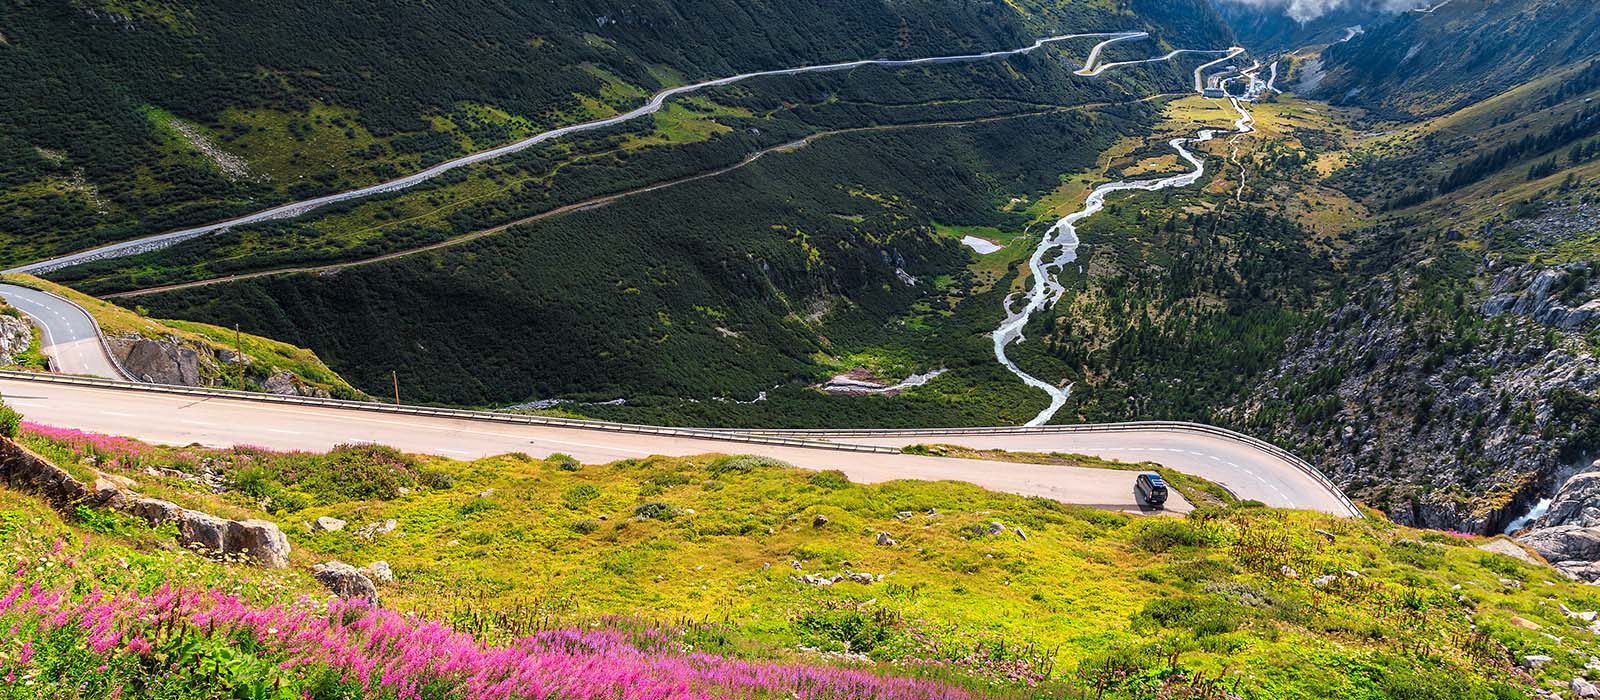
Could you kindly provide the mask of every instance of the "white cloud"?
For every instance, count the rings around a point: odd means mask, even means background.
[[[1303,23],[1313,20],[1330,11],[1351,5],[1357,5],[1380,11],[1396,13],[1428,5],[1424,0],[1222,0],[1229,3],[1247,5],[1265,9],[1278,9],[1297,21]]]

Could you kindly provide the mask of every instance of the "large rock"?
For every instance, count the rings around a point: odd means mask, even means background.
[[[262,520],[234,521],[183,508],[171,502],[141,497],[127,497],[124,510],[154,525],[172,523],[177,526],[179,543],[230,557],[236,557],[269,568],[286,568],[289,564],[290,545],[286,537],[276,524]]]
[[[392,583],[396,580],[391,567],[387,561],[379,560],[371,563],[361,569],[362,573],[366,575],[371,580],[378,583]]]
[[[125,369],[137,379],[151,383],[186,386],[200,386],[202,378],[200,370],[200,353],[176,341],[156,340],[140,337],[108,337],[108,343]]]
[[[1590,470],[1575,475],[1566,480],[1554,496],[1546,512],[1536,523],[1536,527],[1548,527],[1566,525],[1589,527],[1600,525],[1600,460],[1591,465]]]
[[[1587,264],[1580,262],[1539,270],[1521,293],[1503,292],[1526,274],[1525,269],[1515,269],[1502,274],[1494,283],[1494,289],[1499,291],[1484,302],[1480,310],[1485,316],[1492,317],[1508,313],[1523,315],[1542,324],[1566,330],[1580,330],[1600,320],[1600,299],[1590,300],[1572,308],[1552,297],[1552,291],[1574,274],[1586,277],[1589,272]]]
[[[1573,678],[1570,682],[1570,688],[1573,698],[1581,700],[1600,698],[1600,688],[1587,680],[1582,678]]]
[[[1582,561],[1594,561],[1600,558],[1600,528],[1587,528],[1574,525],[1562,525],[1554,527],[1542,528],[1523,533],[1517,540],[1531,547],[1547,560],[1553,562]]]
[[[329,516],[322,516],[315,519],[312,527],[313,531],[330,532],[338,532],[343,530],[347,525],[347,521]]]
[[[290,371],[281,370],[274,373],[263,382],[262,387],[266,392],[279,395],[319,398],[331,398],[330,393],[325,390],[306,384]]]
[[[313,566],[313,577],[336,595],[345,598],[352,598],[364,600],[375,607],[379,604],[377,590],[372,581],[360,570],[347,564],[334,560]]]
[[[16,358],[27,351],[32,344],[32,336],[31,325],[25,320],[6,315],[0,315],[0,365],[11,365],[16,363]]]

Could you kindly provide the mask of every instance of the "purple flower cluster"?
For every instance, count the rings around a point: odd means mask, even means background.
[[[78,453],[107,457],[117,457],[136,460],[150,451],[150,446],[134,440],[71,429],[43,425],[24,420],[20,425],[21,432],[27,436],[49,441],[73,450]]]
[[[489,644],[440,623],[347,600],[323,604],[311,600],[261,607],[221,593],[163,586],[150,594],[104,592],[98,588],[81,597],[19,581],[0,600],[0,623],[25,639],[74,625],[95,654],[148,656],[178,636],[204,634],[219,639],[252,639],[261,656],[277,661],[286,673],[307,665],[331,669],[349,683],[360,685],[365,696],[411,700],[443,696],[495,700],[556,697],[566,700],[696,700],[702,698],[792,698],[801,699],[964,700],[969,695],[957,688],[935,682],[884,675],[864,669],[746,661],[691,651],[674,630],[606,627],[545,630],[503,645]],[[29,640],[7,673],[29,666],[35,651]]]

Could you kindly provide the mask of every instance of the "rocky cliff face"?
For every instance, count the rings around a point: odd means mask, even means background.
[[[17,357],[28,350],[32,341],[32,332],[30,324],[24,320],[6,315],[0,314],[0,366],[15,364]]]
[[[1565,330],[1583,331],[1600,324],[1600,296],[1584,300],[1593,269],[1585,262],[1575,262],[1552,268],[1535,270],[1527,265],[1507,270],[1496,277],[1491,289],[1492,296],[1483,303],[1482,311],[1485,316],[1492,317],[1510,313],[1527,317],[1539,323]]]
[[[153,383],[187,386],[202,386],[201,354],[176,339],[154,340],[141,337],[108,337],[108,344],[124,368],[138,380]],[[213,360],[209,369],[215,369],[214,358],[208,358]]]
[[[229,381],[237,371],[238,363],[243,362],[247,365],[246,373],[257,379],[262,390],[279,395],[327,398],[331,395],[325,390],[309,385],[291,372],[273,369],[263,378],[249,370],[253,360],[228,351],[216,351],[209,347],[192,344],[175,337],[156,339],[133,336],[108,338],[108,344],[125,369],[140,381],[181,386],[237,386],[236,382]]]
[[[1600,321],[1584,309],[1591,305],[1576,280],[1587,280],[1586,265],[1544,269],[1518,268],[1497,273],[1480,306],[1458,301],[1459,307],[1434,318],[1399,300],[1415,291],[1413,279],[1377,283],[1364,300],[1338,308],[1325,326],[1299,339],[1288,356],[1232,415],[1255,430],[1269,430],[1311,459],[1357,499],[1383,510],[1396,521],[1417,526],[1491,533],[1500,531],[1538,499],[1553,492],[1560,479],[1600,451],[1600,366],[1583,335]]]
[[[1517,539],[1535,550],[1567,575],[1586,581],[1600,581],[1600,461],[1596,461],[1585,470],[1567,479],[1552,499],[1545,514],[1533,523],[1533,527],[1517,534]]]

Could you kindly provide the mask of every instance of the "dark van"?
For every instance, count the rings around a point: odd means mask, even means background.
[[[1136,479],[1136,492],[1143,505],[1159,508],[1164,504],[1168,496],[1168,488],[1161,476],[1154,473],[1142,473]]]

